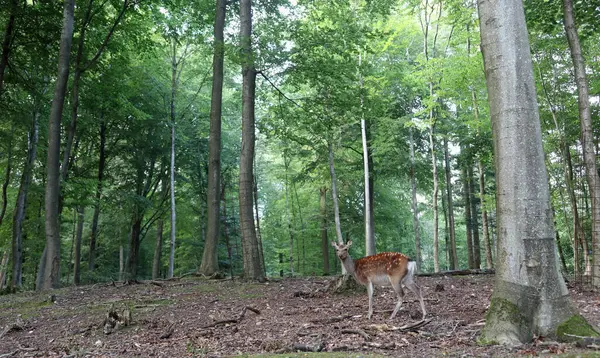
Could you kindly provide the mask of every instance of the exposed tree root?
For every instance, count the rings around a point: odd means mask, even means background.
[[[214,327],[223,324],[235,323],[239,323],[244,317],[248,309],[258,315],[262,314],[259,310],[249,306],[245,306],[238,317],[234,319],[230,319],[218,321],[208,325],[202,327],[202,329],[204,329]]]

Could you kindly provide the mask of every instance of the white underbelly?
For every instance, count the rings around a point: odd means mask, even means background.
[[[373,277],[369,280],[375,285],[380,286],[390,286],[391,284],[388,276],[386,275],[378,275]]]

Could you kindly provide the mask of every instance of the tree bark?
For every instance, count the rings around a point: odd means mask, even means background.
[[[473,243],[473,262],[474,266],[473,268],[477,269],[481,269],[481,253],[479,233],[478,215],[476,201],[475,182],[473,174],[473,168],[471,164],[467,169],[467,173],[469,178],[469,190],[471,210],[471,223]]]
[[[0,225],[1,225],[5,216],[6,211],[8,203],[7,192],[8,187],[10,183],[11,174],[12,170],[13,150],[14,128],[14,125],[11,126],[10,138],[8,143],[7,154],[7,164],[5,172],[5,176],[4,181],[2,187],[2,205],[0,209]]]
[[[433,116],[433,110],[430,108],[429,119],[431,123],[429,129],[429,141],[432,161],[433,181],[433,211],[434,215],[433,230],[433,250],[434,268],[434,272],[440,272],[439,259],[439,234],[438,230],[439,224],[439,217],[438,198],[439,186],[437,162],[434,139],[435,120]],[[433,97],[433,84],[430,82],[430,96]]]
[[[321,226],[320,230],[321,238],[321,248],[323,259],[323,275],[330,275],[329,250],[329,246],[327,228],[327,218],[326,197],[327,187],[320,187],[320,204]]]
[[[244,273],[247,279],[264,281],[265,277],[261,269],[259,249],[256,234],[253,211],[253,164],[255,141],[255,101],[256,71],[254,66],[252,44],[252,0],[240,0],[240,38],[242,53],[242,75],[243,79],[242,92],[242,139],[240,160],[239,189],[240,221],[242,237],[242,247],[244,259]]]
[[[4,289],[7,275],[8,263],[9,254],[7,249],[3,254],[2,258],[0,261],[0,291]]]
[[[153,259],[152,278],[155,279],[159,277],[160,273],[162,253],[163,242],[164,220],[162,216],[157,220],[157,228],[155,244],[155,249]],[[167,189],[167,184],[166,180],[161,180],[161,193],[166,193]]]
[[[60,287],[60,234],[59,219],[60,173],[60,140],[61,120],[69,74],[69,63],[73,32],[74,12],[74,6],[75,0],[64,0],[63,28],[61,36],[57,79],[51,108],[49,125],[48,138],[47,179],[45,204],[46,212],[46,253],[44,273],[39,289],[48,289]]]
[[[40,112],[36,103],[34,111],[32,127],[28,136],[28,148],[27,157],[21,177],[19,189],[13,214],[13,227],[12,250],[12,270],[11,287],[16,288],[22,287],[23,250],[23,223],[25,219],[25,212],[27,205],[27,196],[31,180],[36,158],[39,135],[39,122]]]
[[[367,125],[364,116],[364,93],[363,95],[364,80],[361,72],[360,75],[360,83],[361,93],[360,97],[361,119],[361,137],[363,153],[364,192],[364,207],[365,237],[365,255],[370,256],[376,254],[376,246],[372,219],[373,219],[372,210],[373,212],[372,204],[373,202],[371,196],[372,195],[371,188],[369,156],[367,132]],[[359,55],[359,71],[362,64],[362,55]]]
[[[75,246],[74,257],[74,270],[73,268],[74,276],[74,283],[77,287],[80,283],[80,278],[81,274],[80,270],[81,258],[81,246],[83,230],[84,220],[84,214],[85,210],[84,206],[80,205],[77,208],[77,225]]]
[[[255,167],[254,172],[255,174],[253,178],[253,188],[254,208],[254,212],[256,223],[256,227],[257,239],[259,247],[259,254],[260,258],[259,260],[261,264],[261,269],[266,278],[266,267],[264,257],[262,238],[260,227],[260,223],[258,203],[258,189],[256,171]]]
[[[449,245],[449,266],[451,270],[456,270],[458,266],[458,260],[456,246],[455,221],[452,192],[451,171],[448,141],[447,137],[444,137],[444,157],[445,167],[446,189],[446,198],[448,210],[448,231],[450,240]]]
[[[294,275],[294,265],[293,267],[294,259],[294,236],[292,222],[291,218],[290,211],[288,188],[288,174],[287,174],[290,162],[288,158],[289,158],[287,154],[287,149],[285,149],[283,154],[284,158],[285,174],[285,184],[284,182],[285,190],[286,217],[287,222],[288,232],[290,239],[290,251],[289,255],[290,275],[292,278]]]
[[[103,181],[106,162],[106,152],[105,148],[106,144],[106,123],[102,112],[100,120],[100,129],[99,133],[100,137],[99,158],[97,181],[94,203],[94,211],[92,220],[89,250],[88,269],[90,273],[94,271],[95,267],[96,249],[98,234],[98,226],[100,210],[100,204],[102,196],[103,186]]]
[[[473,270],[474,266],[474,252],[473,247],[472,228],[472,224],[471,220],[472,216],[471,211],[471,202],[470,187],[468,173],[466,166],[469,164],[464,163],[462,168],[463,186],[464,209],[465,211],[466,238],[466,242],[468,262],[468,267]],[[462,151],[464,154],[464,147]]]
[[[2,45],[2,53],[0,57],[0,98],[3,92],[4,86],[4,79],[6,67],[7,67],[11,49],[11,42],[13,38],[14,34],[16,18],[16,13],[18,9],[18,0],[10,0],[10,13],[6,25]]]
[[[221,223],[220,219],[221,169],[221,122],[224,61],[224,31],[226,12],[226,0],[217,0],[216,5],[216,15],[214,27],[213,62],[213,75],[210,116],[209,149],[208,185],[207,192],[207,233],[200,270],[200,273],[209,276],[218,271],[218,243],[220,235],[220,229]]]
[[[570,299],[568,291],[560,273],[543,149],[535,85],[523,5],[520,0],[503,0],[493,1],[481,0],[479,4],[479,16],[481,27],[481,40],[493,132],[497,181],[498,241],[496,281],[481,340],[510,344],[530,342],[534,335],[557,337],[557,327],[573,317],[575,311]]]
[[[174,272],[174,267],[176,236],[176,212],[175,189],[175,107],[175,103],[178,84],[178,72],[177,49],[176,40],[172,38],[172,57],[171,68],[172,72],[171,85],[170,112],[171,140],[170,163],[170,197],[171,201],[170,220],[170,251],[168,272],[167,277],[172,279]]]
[[[483,164],[481,160],[478,161],[479,179],[479,193],[481,205],[482,219],[482,229],[484,237],[484,242],[486,257],[486,269],[490,269],[494,267],[492,254],[493,248],[490,240],[488,218],[487,211],[485,207],[485,170]]]
[[[592,216],[592,234],[593,260],[594,264],[593,269],[593,276],[592,283],[596,288],[600,287],[600,248],[600,178],[597,167],[592,126],[592,122],[585,62],[583,56],[575,21],[574,9],[572,0],[563,0],[564,20],[564,26],[571,53],[572,60],[575,74],[575,79],[578,91],[578,102],[581,131],[581,139],[586,171],[586,176],[589,188],[591,198]]]
[[[338,244],[344,244],[343,238],[342,236],[340,219],[338,195],[337,192],[337,183],[335,171],[333,147],[330,139],[328,142],[328,147],[329,167],[330,175],[332,183],[332,187],[331,189],[334,208],[334,217],[336,233],[336,236]],[[342,264],[342,274],[346,276],[346,270]]]
[[[412,199],[411,204],[413,215],[413,228],[415,235],[415,259],[417,266],[417,271],[420,272],[421,270],[421,256],[420,233],[420,228],[418,215],[416,182],[415,167],[414,142],[413,132],[413,128],[411,126],[409,129],[409,139],[410,155],[411,167],[410,171],[411,187]]]

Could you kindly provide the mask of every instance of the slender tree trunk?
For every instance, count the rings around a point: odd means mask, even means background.
[[[60,170],[59,166],[60,158],[60,131],[63,106],[68,82],[70,53],[73,33],[74,11],[75,0],[64,0],[64,9],[63,27],[61,37],[57,79],[51,109],[48,136],[48,148],[46,198],[45,202],[46,212],[46,254],[44,274],[41,285],[38,289],[48,289],[60,287],[60,228],[59,222]]]
[[[229,263],[230,273],[231,278],[233,278],[234,272],[234,264],[232,254],[232,248],[230,243],[229,226],[228,227],[227,213],[226,187],[224,184],[221,188],[222,192],[221,195],[221,199],[223,203],[223,215],[224,233]]]
[[[239,192],[240,220],[242,236],[244,263],[244,272],[246,277],[253,280],[264,281],[265,277],[261,269],[259,247],[256,234],[253,211],[253,162],[255,147],[255,100],[256,72],[253,59],[253,52],[251,44],[252,26],[252,0],[240,0],[240,38],[242,53],[242,75],[243,79],[242,92],[242,138],[239,173]]]
[[[289,205],[288,182],[288,174],[287,174],[289,166],[289,162],[287,154],[287,150],[284,150],[284,155],[285,177],[285,194],[286,212],[286,216],[289,238],[290,236],[290,251],[289,256],[290,272],[290,276],[294,276],[294,265],[293,267],[294,259],[294,237]]]
[[[409,129],[409,137],[410,155],[411,167],[410,171],[411,187],[412,199],[411,203],[413,215],[413,228],[415,235],[415,258],[417,266],[417,270],[420,271],[421,269],[421,253],[419,221],[416,184],[415,165],[414,144],[413,129],[411,126]]]
[[[32,176],[33,169],[35,165],[39,135],[39,122],[40,112],[36,102],[34,106],[33,122],[32,127],[28,136],[28,152],[22,173],[13,216],[12,262],[12,270],[11,287],[16,288],[22,287],[23,250],[23,223],[25,219],[25,212],[27,205],[27,196]]]
[[[600,287],[600,243],[600,177],[598,172],[594,147],[594,137],[592,127],[592,122],[589,98],[589,92],[585,64],[575,21],[574,9],[572,0],[563,0],[564,18],[564,25],[570,49],[576,80],[575,78],[578,91],[578,100],[579,114],[581,129],[581,139],[586,171],[586,176],[589,188],[591,198],[592,216],[592,242],[594,259],[593,276],[592,284],[596,287]]]
[[[99,159],[97,181],[94,203],[94,211],[92,220],[89,251],[88,269],[90,273],[94,271],[95,267],[96,248],[98,235],[98,226],[100,210],[100,204],[102,196],[103,186],[103,180],[106,162],[106,152],[105,148],[106,144],[106,123],[104,117],[104,113],[102,113],[100,120],[100,136]]]
[[[2,187],[2,205],[0,209],[0,226],[2,223],[6,212],[7,204],[8,206],[7,190],[10,183],[11,174],[12,170],[12,160],[14,129],[14,124],[11,127],[10,139],[8,143],[7,158],[7,164],[5,172],[5,176],[4,181]]]
[[[321,236],[321,248],[323,260],[323,275],[330,275],[329,250],[329,246],[327,228],[327,218],[326,197],[327,187],[320,187],[320,204],[321,226],[320,230]]]
[[[153,259],[152,278],[155,279],[159,277],[160,273],[162,254],[163,241],[164,221],[162,215],[157,221],[157,228],[155,244],[155,249]],[[161,180],[161,193],[165,194],[167,190],[167,184],[166,180]]]
[[[471,202],[470,187],[468,172],[466,166],[468,164],[464,164],[462,169],[463,185],[464,208],[465,212],[466,238],[467,244],[468,266],[471,269],[475,268],[474,251],[473,246],[472,229],[472,225]]]
[[[475,269],[481,269],[481,253],[479,233],[478,213],[477,210],[476,200],[475,183],[473,173],[473,168],[470,164],[467,169],[467,173],[469,178],[469,190],[471,210],[471,217],[473,245],[473,261]]]
[[[334,209],[334,217],[336,233],[336,237],[339,245],[344,243],[341,228],[339,208],[339,203],[337,193],[337,183],[335,171],[333,147],[330,139],[328,143],[329,168],[332,184],[331,190]],[[344,267],[342,265],[342,274],[346,275],[347,273]]]
[[[168,274],[167,277],[172,279],[174,272],[175,246],[176,242],[176,212],[175,189],[175,102],[178,83],[177,79],[178,65],[176,55],[176,51],[177,47],[174,42],[172,49],[173,50],[172,57],[172,70],[171,89],[170,112],[171,137],[170,180],[171,217],[170,218],[170,250]]]
[[[448,210],[448,232],[450,240],[449,245],[449,264],[450,270],[456,270],[458,266],[458,260],[456,246],[455,223],[453,201],[452,193],[451,170],[448,142],[447,137],[444,137],[444,155],[445,167],[446,189],[446,198]]]
[[[4,253],[0,262],[0,291],[4,289],[5,285],[6,278],[7,276],[8,262],[9,254],[8,256],[8,251],[7,249]]]
[[[262,237],[260,227],[259,209],[258,204],[258,188],[257,181],[256,168],[254,168],[253,188],[254,206],[254,211],[255,215],[256,225],[257,238],[259,246],[259,252],[261,267],[263,274],[266,278],[266,267],[264,259],[264,254],[262,241]],[[254,163],[255,166],[255,160]]]
[[[575,311],[565,284],[560,274],[548,185],[548,178],[545,166],[536,92],[523,4],[520,0],[479,1],[479,16],[481,27],[481,40],[494,140],[497,192],[498,234],[496,281],[481,339],[506,344],[513,344],[531,341],[534,335],[557,337],[557,328],[573,317]],[[565,327],[566,333],[574,332],[570,327]],[[583,329],[578,320],[577,329]]]
[[[482,229],[484,237],[484,242],[486,257],[486,269],[490,269],[493,268],[493,264],[492,247],[489,232],[488,216],[487,211],[485,207],[485,172],[483,164],[481,160],[478,161],[479,179],[479,193],[481,205],[482,219]]]
[[[226,0],[217,0],[216,5],[216,15],[214,27],[213,62],[213,77],[211,101],[210,122],[209,151],[209,164],[207,198],[207,235],[200,270],[201,273],[209,276],[218,271],[218,264],[217,251],[220,232],[220,203],[219,196],[221,192],[220,188],[221,182],[220,164],[221,146],[221,121],[224,62],[224,32],[226,9]]]
[[[0,58],[0,98],[3,92],[4,78],[6,67],[7,67],[11,49],[11,42],[13,38],[14,34],[16,18],[16,13],[18,9],[18,0],[10,0],[10,12],[9,17],[6,24],[2,46],[2,52]]]
[[[120,245],[119,248],[119,281],[124,281],[125,279],[125,264],[124,260],[125,255],[124,254],[124,250],[123,245]]]
[[[370,173],[369,156],[367,134],[367,125],[364,116],[364,95],[362,91],[364,84],[362,73],[359,72],[361,93],[360,97],[361,119],[361,137],[363,153],[364,192],[364,208],[365,236],[365,255],[370,256],[376,254],[376,248],[372,218],[373,220],[372,211],[372,203],[370,183]],[[362,55],[359,55],[359,67],[362,67]]]
[[[80,282],[81,270],[80,271],[81,257],[81,246],[83,230],[84,220],[84,207],[81,205],[77,207],[77,225],[75,245],[74,264],[74,284],[79,286]]]
[[[434,135],[435,121],[433,117],[433,110],[430,108],[429,115],[429,119],[431,122],[429,129],[429,141],[432,161],[433,179],[433,210],[434,214],[433,231],[433,246],[434,272],[440,272],[439,261],[439,218],[438,199],[439,185],[436,153],[434,145]],[[430,82],[430,96],[433,97],[433,84]]]

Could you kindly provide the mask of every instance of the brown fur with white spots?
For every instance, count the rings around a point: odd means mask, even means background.
[[[394,310],[389,319],[393,319],[402,305],[404,293],[402,284],[412,291],[418,296],[421,305],[423,320],[426,316],[426,312],[420,287],[414,281],[414,276],[416,272],[416,263],[412,261],[404,254],[391,252],[386,252],[361,258],[354,261],[347,251],[352,244],[350,240],[346,245],[342,245],[332,242],[332,246],[336,249],[336,254],[341,261],[344,267],[348,273],[353,275],[357,282],[367,287],[369,298],[369,305],[368,318],[372,318],[373,308],[373,299],[374,285],[387,286],[391,286],[397,294],[398,300]]]

